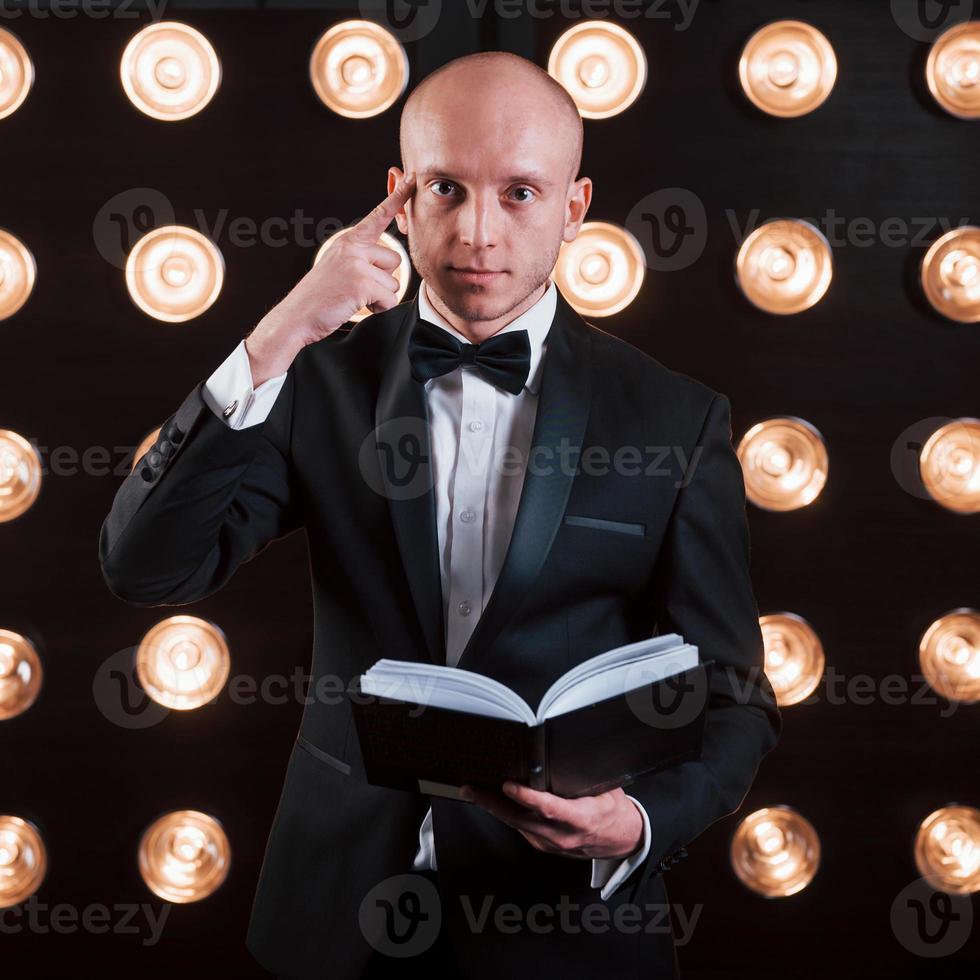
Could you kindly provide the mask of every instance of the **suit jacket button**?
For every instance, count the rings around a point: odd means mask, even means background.
[[[165,458],[169,458],[173,453],[175,448],[172,442],[164,438],[159,444],[159,451]]]
[[[155,478],[155,474],[152,468],[146,465],[140,468],[140,474],[143,480],[150,483]]]
[[[162,434],[162,438],[176,445],[180,443],[183,437],[183,433],[175,422],[172,421],[164,430]]]
[[[151,450],[147,455],[147,462],[149,466],[154,468],[159,467],[163,460],[161,453],[155,450]]]

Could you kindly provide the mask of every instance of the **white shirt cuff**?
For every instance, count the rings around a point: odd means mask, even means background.
[[[270,413],[287,376],[288,371],[268,379],[257,388],[253,388],[253,380],[244,338],[205,383],[202,390],[204,400],[211,410],[231,428],[242,429],[264,422]]]
[[[413,870],[437,870],[432,827],[432,810],[430,806],[419,828],[419,847],[413,863]]]
[[[608,899],[622,883],[646,858],[651,846],[651,833],[649,817],[644,808],[634,797],[626,796],[635,804],[643,819],[643,840],[639,851],[624,858],[613,858],[593,859],[591,885],[595,888],[601,888],[600,895],[602,900]]]

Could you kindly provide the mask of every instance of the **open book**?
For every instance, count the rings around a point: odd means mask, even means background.
[[[381,659],[357,680],[349,691],[367,777],[371,784],[459,798],[459,786],[468,782],[498,788],[507,778],[569,798],[600,793],[632,782],[637,776],[699,757],[713,661],[699,662],[698,650],[675,633],[652,637],[601,653],[575,666],[552,683],[536,710],[504,684],[473,671],[421,662]]]

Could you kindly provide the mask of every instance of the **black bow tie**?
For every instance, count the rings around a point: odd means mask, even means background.
[[[518,330],[495,334],[479,344],[463,343],[438,325],[419,318],[409,340],[408,354],[412,367],[412,377],[422,383],[430,379],[447,373],[464,364],[473,364],[486,381],[515,395],[522,391],[530,371],[530,344],[527,330]]]

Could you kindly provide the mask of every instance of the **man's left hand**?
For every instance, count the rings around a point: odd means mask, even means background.
[[[471,785],[462,786],[462,795],[521,833],[535,849],[555,854],[586,859],[626,857],[639,849],[643,839],[643,820],[636,806],[620,787],[599,795],[568,799],[508,781],[502,784],[502,793]]]

